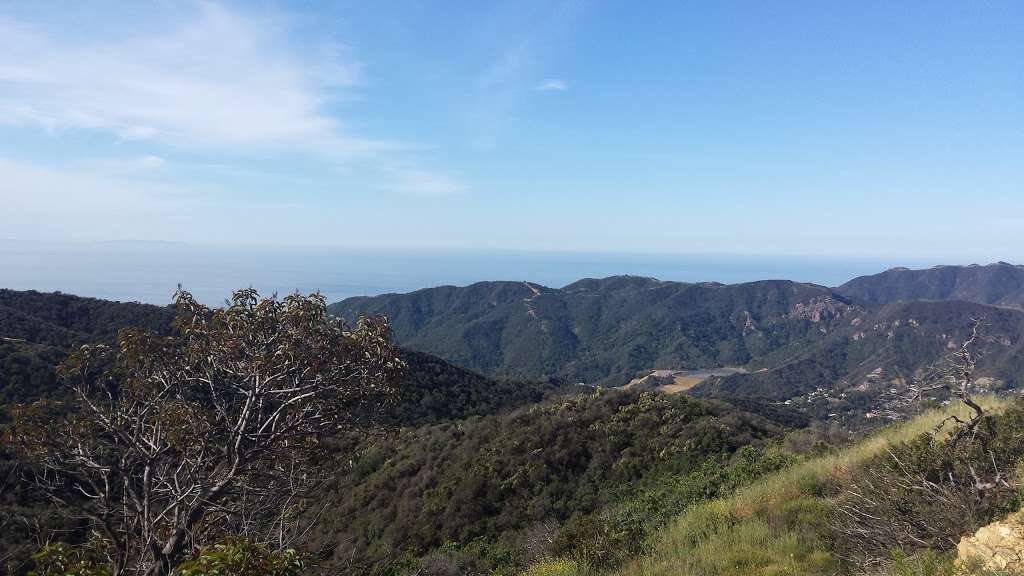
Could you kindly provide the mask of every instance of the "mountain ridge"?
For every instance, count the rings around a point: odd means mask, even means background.
[[[362,314],[384,314],[390,318],[398,343],[440,356],[450,361],[492,375],[522,378],[556,376],[590,384],[613,385],[627,383],[636,372],[665,362],[695,369],[747,362],[777,345],[776,339],[790,340],[849,308],[845,299],[824,286],[781,280],[770,280],[731,285],[712,283],[684,283],[629,276],[617,276],[601,279],[584,279],[558,289],[526,282],[478,282],[465,287],[441,287],[408,293],[352,298],[330,305],[329,311],[350,320]]]
[[[362,313],[382,313],[390,316],[398,342],[488,374],[526,378],[554,375],[565,379],[615,387],[660,370],[698,370],[728,366],[746,366],[746,373],[707,378],[689,392],[701,396],[750,396],[777,402],[795,400],[819,417],[850,410],[865,412],[879,404],[894,381],[921,375],[921,370],[941,357],[959,339],[965,338],[973,317],[987,319],[994,338],[979,369],[999,387],[1016,387],[1024,353],[1024,310],[1004,305],[1011,284],[998,281],[1008,268],[1013,275],[1022,267],[1002,263],[986,266],[942,266],[920,272],[898,267],[878,275],[855,278],[839,289],[778,279],[735,284],[674,282],[635,276],[581,279],[559,289],[526,282],[476,283],[463,288],[424,289],[410,294],[349,299],[332,305],[331,312],[350,318]],[[942,296],[972,296],[963,292],[931,292],[937,299],[891,299],[879,303],[853,289],[906,273],[928,276],[929,272],[947,277],[976,276],[974,300],[998,301],[1001,305]],[[991,290],[981,291],[989,278]]]
[[[965,266],[941,265],[926,269],[913,270],[901,267],[893,268],[877,274],[855,278],[835,288],[836,292],[856,301],[877,304],[915,300],[960,300],[1024,310],[1024,266],[1010,264],[1005,262],[998,262],[993,264],[983,265],[974,264]]]

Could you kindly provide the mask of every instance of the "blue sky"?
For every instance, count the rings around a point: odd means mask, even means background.
[[[84,242],[128,239],[223,243],[649,252],[943,257],[952,260],[1024,260],[1024,4],[1017,2],[388,2],[108,2],[50,3],[0,2],[0,239]]]

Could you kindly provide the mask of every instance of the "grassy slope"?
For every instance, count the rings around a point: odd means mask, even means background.
[[[908,422],[883,429],[863,441],[832,455],[811,459],[770,476],[725,498],[703,502],[688,509],[662,530],[646,555],[622,567],[614,576],[661,576],[685,574],[695,576],[751,576],[832,574],[835,568],[827,539],[827,521],[831,503],[825,495],[827,484],[834,482],[842,484],[850,471],[892,445],[912,439],[930,430],[953,410],[947,409],[928,412]],[[589,576],[599,574],[568,560],[554,560],[535,565],[527,576]],[[988,409],[999,410],[1009,404],[1005,401],[991,398],[985,402]]]

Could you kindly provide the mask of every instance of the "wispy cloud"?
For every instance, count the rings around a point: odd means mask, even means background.
[[[34,127],[52,132],[88,130],[108,134],[113,141],[152,143],[171,153],[201,154],[213,160],[224,154],[234,158],[251,154],[302,154],[336,166],[358,162],[381,176],[382,185],[400,193],[418,194],[420,190],[466,189],[452,176],[433,175],[416,152],[423,146],[382,138],[361,136],[346,127],[338,115],[339,104],[356,97],[363,86],[363,65],[343,43],[300,39],[282,23],[288,19],[242,13],[215,3],[197,3],[155,33],[102,30],[85,39],[64,34],[39,23],[0,17],[0,125]],[[147,154],[133,161],[109,161],[151,169],[165,167],[165,157]],[[392,173],[395,164],[415,166],[415,176]]]
[[[557,91],[563,91],[567,90],[569,86],[567,81],[563,79],[546,79],[535,86],[535,90],[544,92]]]
[[[568,89],[568,81],[557,78],[547,78],[537,84],[537,80],[550,73],[549,66],[561,51],[562,39],[572,30],[585,6],[572,0],[561,0],[554,2],[531,2],[515,3],[506,11],[497,11],[495,20],[486,27],[487,36],[479,41],[484,46],[490,46],[494,53],[487,66],[480,71],[475,88],[475,98],[465,110],[474,130],[474,144],[485,149],[494,146],[534,91],[563,91]]]
[[[198,5],[194,17],[160,34],[85,41],[67,41],[39,27],[7,19],[0,20],[0,123],[39,125],[50,130],[69,128],[109,131],[124,139],[151,139],[173,144],[195,146],[314,146],[335,153],[355,153],[386,147],[386,143],[347,135],[337,121],[323,110],[334,94],[359,83],[361,66],[341,46],[324,46],[300,55],[291,47],[285,34],[271,24],[206,3]]]

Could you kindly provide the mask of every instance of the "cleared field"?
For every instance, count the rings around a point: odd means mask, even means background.
[[[680,393],[688,390],[712,376],[726,376],[738,373],[747,373],[746,369],[738,367],[723,367],[714,369],[696,370],[667,370],[663,369],[653,370],[647,375],[633,380],[626,385],[627,388],[641,386],[654,390],[670,394]]]

